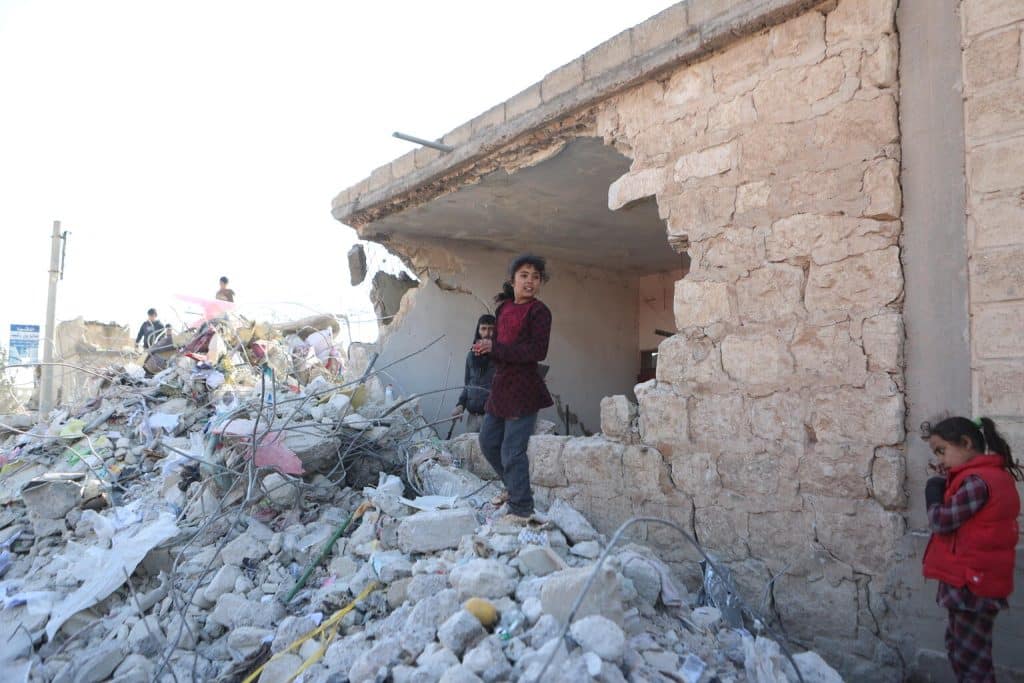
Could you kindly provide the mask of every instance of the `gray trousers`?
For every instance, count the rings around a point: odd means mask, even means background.
[[[528,516],[534,513],[534,502],[530,483],[529,464],[527,453],[529,438],[533,434],[537,418],[537,413],[514,419],[505,419],[486,413],[479,435],[479,442],[484,456],[503,482],[509,495],[509,512],[521,516]]]

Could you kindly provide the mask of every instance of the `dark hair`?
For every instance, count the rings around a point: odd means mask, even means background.
[[[921,424],[921,437],[926,440],[933,435],[951,443],[960,444],[964,438],[968,439],[973,449],[982,453],[990,452],[1001,456],[1004,461],[1003,465],[1017,481],[1024,481],[1024,471],[1012,456],[1010,446],[998,432],[994,423],[990,418],[982,417],[975,421],[962,417],[947,417],[934,424],[926,421]]]
[[[539,273],[541,277],[541,282],[546,282],[550,279],[546,269],[546,260],[542,257],[529,253],[524,253],[516,257],[510,264],[508,271],[508,278],[503,284],[502,291],[494,297],[495,303],[502,303],[506,301],[514,299],[514,289],[512,283],[516,272],[525,265],[533,266]]]
[[[220,278],[220,282],[224,284],[228,284],[229,281],[227,277],[225,276],[221,276]]]
[[[495,325],[496,321],[495,316],[488,314],[482,314],[478,320],[474,332],[474,342],[479,341],[480,339],[479,327],[482,325]]]
[[[152,315],[157,315],[157,312],[155,308],[149,308],[147,312],[147,316]]]

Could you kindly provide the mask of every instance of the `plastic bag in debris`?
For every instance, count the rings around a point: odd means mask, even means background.
[[[700,564],[703,574],[702,588],[698,596],[698,604],[719,608],[725,622],[735,628],[743,627],[743,623],[740,599],[735,589],[729,570],[718,563],[721,572],[717,571],[706,561],[701,560]]]
[[[178,530],[174,515],[164,512],[150,522],[136,524],[117,530],[112,536],[110,548],[90,547],[68,560],[73,561],[77,576],[84,581],[77,589],[55,605],[46,628],[48,639],[52,641],[61,626],[75,614],[94,605],[120,587],[153,548],[177,534]]]
[[[703,660],[691,653],[688,653],[685,658],[682,667],[679,672],[680,677],[687,683],[698,683],[704,673],[706,666]]]

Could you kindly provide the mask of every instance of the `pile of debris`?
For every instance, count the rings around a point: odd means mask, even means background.
[[[841,681],[813,651],[788,658],[776,641],[749,633],[754,624],[715,589],[712,570],[700,593],[689,593],[646,547],[606,540],[570,505],[556,500],[533,527],[512,526],[489,500],[499,488],[460,468],[411,399],[398,400],[382,387],[373,357],[354,345],[344,365],[332,342],[337,329],[310,321],[274,329],[226,316],[206,323],[168,350],[156,349],[144,364],[98,371],[94,395],[79,406],[63,406],[37,422],[26,416],[0,416],[0,665],[5,681],[367,681],[422,682],[505,681]]]

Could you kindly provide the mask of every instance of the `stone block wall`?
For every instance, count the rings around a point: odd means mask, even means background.
[[[561,456],[567,469],[585,463],[568,481],[572,486],[588,473],[600,472],[600,482],[626,481],[624,498],[611,483],[600,505],[581,504],[591,514],[625,517],[653,507],[688,520],[703,545],[730,564],[748,595],[758,595],[775,575],[774,604],[790,634],[831,657],[854,680],[900,670],[899,656],[883,628],[895,551],[905,531],[903,346],[897,61],[894,0],[839,0],[732,44],[721,52],[618,95],[598,108],[597,128],[606,141],[634,160],[629,174],[617,183],[615,201],[622,204],[653,192],[673,244],[688,244],[692,270],[675,285],[675,317],[679,333],[660,344],[657,380],[635,388],[639,406],[637,442],[610,446],[610,436],[566,443]],[[685,559],[678,540],[665,536],[668,559]]]
[[[1021,41],[1024,30],[1024,3],[989,0],[965,0],[961,3],[967,188],[969,280],[973,398],[976,414],[993,417],[1019,456],[1024,453],[1024,267],[1024,61]]]

